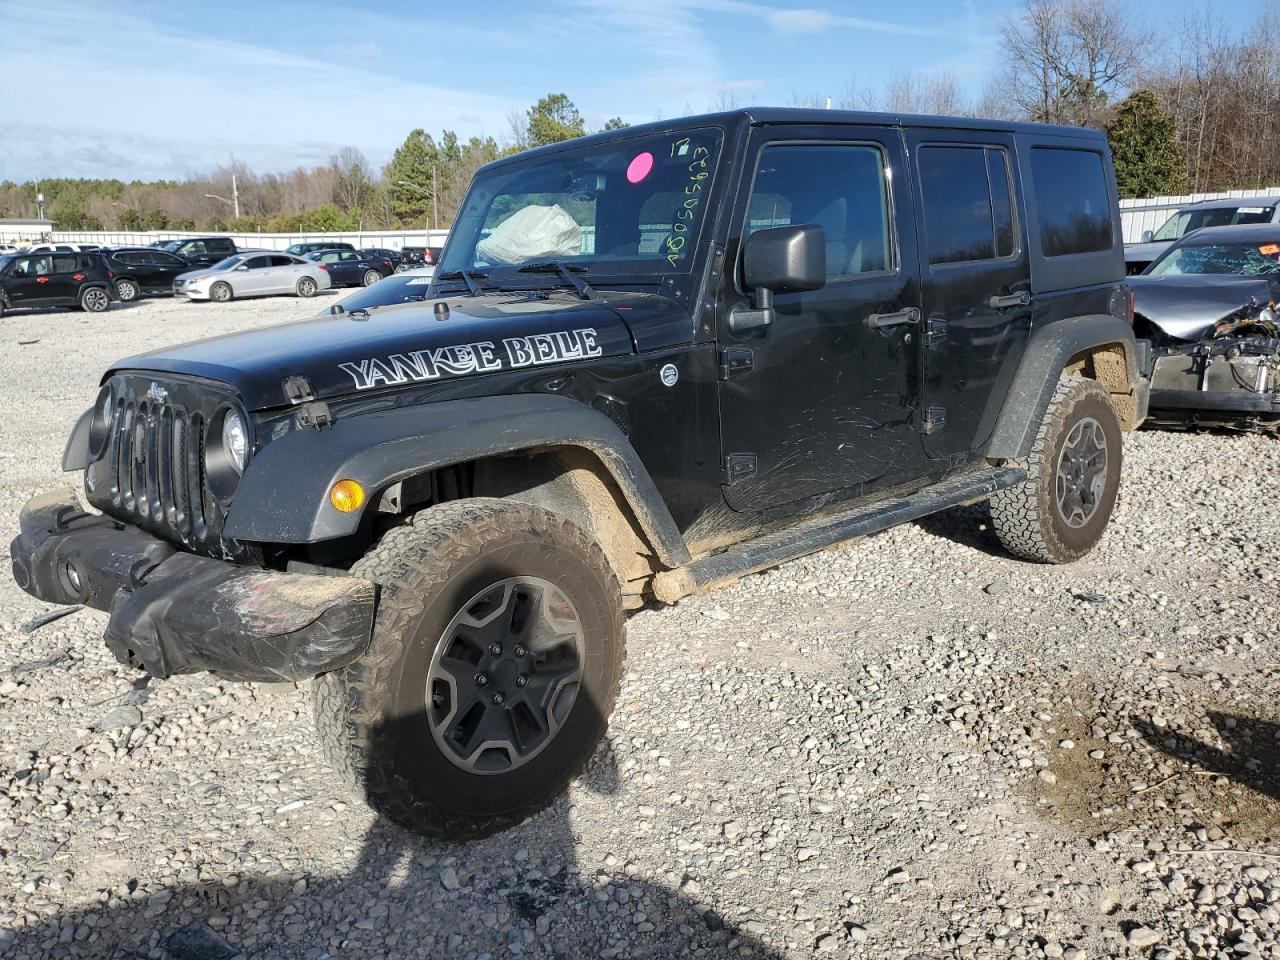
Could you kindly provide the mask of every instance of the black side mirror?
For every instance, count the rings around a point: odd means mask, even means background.
[[[760,230],[750,236],[743,245],[743,280],[746,287],[755,293],[755,310],[738,309],[730,316],[730,328],[736,332],[753,329],[771,324],[774,316],[773,294],[817,290],[826,284],[826,241],[824,228],[810,224],[801,224]]]

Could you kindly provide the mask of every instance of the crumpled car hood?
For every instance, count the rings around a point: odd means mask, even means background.
[[[1135,296],[1135,314],[1144,317],[1168,336],[1185,341],[1199,340],[1211,331],[1215,324],[1252,301],[1263,304],[1280,296],[1280,282],[1266,279],[1231,275],[1180,275],[1176,276],[1140,276],[1127,278]]]

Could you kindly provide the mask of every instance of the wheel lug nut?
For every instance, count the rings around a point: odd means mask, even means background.
[[[495,705],[502,705],[505,701],[504,695],[500,692],[495,692],[492,697],[492,703]]]
[[[520,674],[516,679],[516,686],[522,688],[526,686],[528,682],[528,678],[527,675]]]
[[[500,644],[496,643],[493,643],[487,648],[490,655],[497,657],[502,655],[502,648]]]
[[[522,646],[517,644],[513,649],[514,656],[518,657],[524,657],[528,651]]]
[[[477,687],[483,687],[488,685],[489,679],[485,673],[479,673],[474,677],[474,681]]]

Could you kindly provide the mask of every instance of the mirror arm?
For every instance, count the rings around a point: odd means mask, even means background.
[[[741,306],[734,308],[729,317],[729,327],[732,332],[740,333],[772,325],[774,318],[774,309],[773,290],[759,286],[754,292],[755,309],[749,309]]]

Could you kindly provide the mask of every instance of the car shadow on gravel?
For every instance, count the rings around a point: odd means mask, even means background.
[[[463,845],[423,838],[380,816],[363,837],[358,860],[349,872],[333,875],[253,877],[226,864],[205,882],[121,894],[121,888],[102,893],[105,903],[55,915],[10,936],[0,927],[0,958],[94,958],[100,960],[232,960],[239,957],[278,960],[336,960],[341,957],[430,958],[527,956],[573,960],[602,957],[728,956],[780,960],[782,955],[725,921],[713,906],[625,872],[623,864],[578,863],[580,839],[570,818],[570,799],[562,796],[546,810],[513,829]],[[608,796],[620,789],[616,763],[606,741],[577,782],[577,787]]]
[[[953,507],[916,520],[915,524],[926,533],[1007,561],[1009,554],[1001,545],[992,527],[988,505],[984,502],[972,505]]]
[[[1249,789],[1263,798],[1280,802],[1280,724],[1261,719],[1255,719],[1211,711],[1208,716],[1226,750],[1206,743],[1201,738],[1164,727],[1157,727],[1145,718],[1135,717],[1130,720],[1148,744],[1164,753],[1190,765],[1191,769],[1179,776],[1220,776]]]

